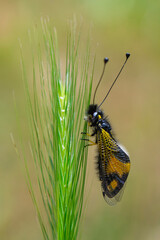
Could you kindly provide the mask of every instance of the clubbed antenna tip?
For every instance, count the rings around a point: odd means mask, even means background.
[[[130,56],[130,53],[126,53],[126,58],[127,60]]]
[[[105,64],[110,60],[107,58],[108,57],[104,58],[104,64]]]

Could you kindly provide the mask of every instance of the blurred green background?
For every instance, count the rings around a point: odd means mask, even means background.
[[[40,17],[49,17],[51,22],[57,29],[60,46],[63,55],[66,43],[65,39],[67,22],[76,16],[77,22],[82,22],[84,34],[91,28],[91,55],[96,54],[96,62],[93,89],[96,85],[103,66],[103,57],[109,57],[110,59],[105,76],[97,94],[97,102],[100,103],[125,59],[125,53],[130,51],[131,55],[126,67],[107,100],[103,105],[103,109],[109,118],[118,139],[129,150],[131,161],[131,171],[122,201],[114,207],[108,206],[102,197],[100,185],[96,174],[95,165],[96,148],[89,148],[89,153],[87,175],[85,210],[80,232],[80,238],[84,240],[109,239],[130,240],[135,239],[160,240],[160,142],[159,138],[160,132],[160,17],[160,1],[136,0],[80,0],[70,1],[16,0],[12,1],[1,1],[0,6],[0,240],[14,240],[41,239],[41,233],[30,196],[26,185],[23,168],[23,163],[18,160],[10,138],[11,131],[17,140],[18,132],[13,101],[13,91],[14,91],[22,117],[22,125],[25,132],[26,120],[24,112],[25,103],[20,64],[19,37],[24,44],[24,50],[28,40],[27,35],[28,28],[40,23]]]

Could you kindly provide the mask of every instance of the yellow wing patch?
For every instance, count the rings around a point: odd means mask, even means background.
[[[125,163],[122,162],[117,159],[116,158],[115,156],[110,154],[107,161],[108,164],[107,165],[106,171],[107,175],[114,173],[117,173],[121,178],[123,175],[124,174],[128,174],[130,170],[130,164],[129,162]]]
[[[111,184],[107,186],[107,187],[109,191],[114,191],[112,190],[116,189],[117,185],[118,187],[118,182],[115,180],[114,180],[110,183]]]

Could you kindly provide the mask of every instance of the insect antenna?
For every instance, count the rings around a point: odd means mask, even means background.
[[[93,98],[93,104],[94,104],[96,93],[100,83],[103,77],[105,69],[106,63],[110,60],[108,58],[104,58],[104,65],[102,73],[100,77],[100,79],[96,87]]]
[[[112,84],[110,88],[105,97],[101,103],[98,107],[99,108],[104,102],[108,96],[112,88],[117,80],[123,69],[127,61],[130,56],[130,53],[126,53],[126,59],[120,70]]]

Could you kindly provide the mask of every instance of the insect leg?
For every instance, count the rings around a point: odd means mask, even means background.
[[[90,142],[92,144],[88,144],[83,147],[96,145],[98,144],[88,139],[80,139],[83,140]]]
[[[81,134],[84,134],[91,137],[95,135],[96,133],[96,131],[95,131],[90,135],[89,133],[81,132]]]
[[[82,132],[80,133],[88,136],[91,137],[91,135],[89,133]]]
[[[92,144],[88,144],[84,146],[84,148],[88,146],[93,146],[98,144],[94,143]]]

